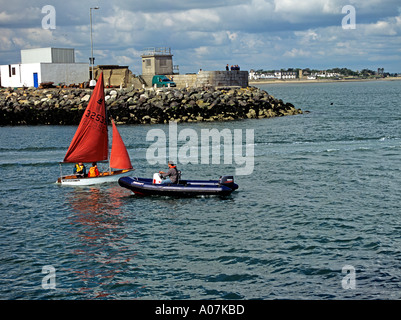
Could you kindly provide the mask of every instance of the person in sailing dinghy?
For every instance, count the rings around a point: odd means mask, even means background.
[[[99,171],[96,163],[94,163],[96,162],[92,163],[92,167],[89,170],[88,178],[89,177],[95,177],[99,176]]]
[[[178,183],[179,173],[173,161],[169,161],[168,164],[169,169],[167,173],[163,172],[164,171],[159,171],[159,175],[160,174],[162,178],[167,178],[162,181],[163,184],[169,184],[167,183],[176,184]]]
[[[86,169],[85,165],[81,162],[79,163],[78,163],[74,166],[73,173],[78,176],[83,177],[87,176],[86,175]]]

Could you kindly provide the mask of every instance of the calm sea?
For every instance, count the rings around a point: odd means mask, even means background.
[[[177,129],[229,129],[254,130],[254,169],[251,175],[235,176],[240,190],[227,198],[141,198],[114,184],[91,187],[59,187],[55,182],[60,173],[59,163],[63,158],[76,128],[71,126],[0,127],[0,299],[297,299],[401,299],[401,81],[374,82],[268,85],[259,85],[274,96],[310,112],[302,115],[267,119],[201,124],[179,124]],[[147,177],[167,166],[148,164],[146,153],[151,143],[145,140],[150,129],[161,129],[168,135],[168,125],[119,126],[136,170],[133,175]],[[213,179],[234,172],[236,165],[222,162],[218,164],[188,164],[179,166],[185,178]],[[72,166],[62,166],[64,174],[71,172]],[[51,290],[46,285],[56,286]]]

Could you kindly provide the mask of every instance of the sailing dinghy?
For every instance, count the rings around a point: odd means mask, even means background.
[[[112,146],[109,160],[108,134],[108,127],[107,114],[105,104],[103,77],[103,73],[101,73],[94,89],[90,100],[66,154],[63,163],[91,163],[96,162],[109,161],[109,171],[102,172],[96,177],[81,177],[77,175],[68,175],[59,177],[56,183],[64,185],[90,185],[116,181],[124,175],[133,170],[132,165],[127,150],[113,120],[112,123]],[[111,168],[119,170],[111,171]]]

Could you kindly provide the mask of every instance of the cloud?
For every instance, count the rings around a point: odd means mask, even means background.
[[[274,0],[275,8],[275,12],[280,13],[289,14],[293,14],[297,16],[307,16],[321,14],[336,14],[340,11],[338,9],[345,5],[345,1],[318,0],[299,1],[295,0]]]
[[[146,47],[172,47],[174,64],[180,65],[180,72],[195,72],[199,69],[223,68],[226,63],[241,65],[242,69],[261,68],[311,67],[336,64],[340,67],[358,67],[363,63],[371,61],[398,68],[398,61],[401,26],[400,4],[398,0],[310,0],[306,1],[286,0],[262,0],[206,1],[182,0],[175,1],[155,0],[150,1],[128,0],[112,1],[92,0],[88,4],[75,0],[53,3],[57,13],[56,30],[42,30],[41,23],[43,16],[41,9],[48,1],[31,0],[28,4],[21,0],[8,1],[0,0],[0,64],[18,62],[21,49],[37,47],[72,47],[76,49],[77,61],[87,61],[90,54],[89,19],[89,7],[100,6],[99,10],[93,10],[93,38],[97,64],[125,64],[140,74],[142,49]],[[344,5],[354,5],[356,13],[356,30],[345,30],[340,26],[344,15],[341,11]]]
[[[284,54],[285,57],[304,57],[308,57],[312,54],[308,51],[303,50],[305,49],[292,48],[290,51],[286,51]]]
[[[394,21],[378,21],[378,22],[371,24],[362,26],[362,27],[364,31],[365,35],[372,36],[372,35],[377,36],[393,36],[400,35],[400,25],[396,23],[394,23]],[[399,19],[400,19],[400,17],[396,17]],[[395,20],[397,22],[396,18]]]
[[[0,14],[0,28],[6,27],[7,28],[21,28],[32,27],[37,26],[41,26],[41,8],[37,7],[31,7],[21,6],[16,9],[10,8],[10,5],[3,6],[3,4],[1,4]],[[5,11],[4,8],[8,8]]]
[[[207,0],[202,1],[194,0],[176,0],[167,2],[164,0],[153,0],[149,1],[137,0],[118,0],[118,5],[121,9],[126,10],[139,12],[144,13],[158,13],[163,12],[186,11],[196,9],[207,9],[226,8],[240,4],[249,1],[235,0],[223,1],[219,0],[215,1]]]

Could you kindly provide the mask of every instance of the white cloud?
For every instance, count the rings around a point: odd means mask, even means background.
[[[320,37],[316,30],[308,30],[304,31],[295,31],[294,33],[299,39],[300,37],[300,41],[306,44],[310,43],[312,41],[318,40]]]
[[[361,27],[366,35],[383,36],[394,36],[400,33],[400,25],[398,24],[396,19],[394,24],[394,21],[379,21],[375,23],[366,25],[362,25]]]
[[[43,0],[31,0],[28,5],[24,0],[0,1],[0,64],[18,62],[21,49],[47,46],[75,47],[78,61],[87,61],[90,54],[89,21],[89,6],[99,5],[100,9],[93,12],[93,34],[96,62],[100,64],[125,64],[140,72],[140,54],[143,48],[164,46],[171,47],[174,55],[174,64],[180,65],[181,72],[196,72],[199,67],[204,69],[219,68],[227,63],[241,65],[242,69],[259,68],[276,68],[297,67],[330,64],[349,67],[353,64],[360,64],[374,56],[374,63],[382,61],[399,68],[395,57],[400,54],[399,48],[401,27],[400,0],[240,0],[231,1],[219,0],[210,1],[180,0],[167,2],[163,0],[142,1],[138,0],[123,0],[111,2],[93,1],[87,4],[76,0],[54,3],[57,13],[56,30],[42,30],[41,25]],[[345,30],[341,28],[342,15],[341,8],[349,3],[355,7],[357,28],[353,30]]]
[[[303,49],[296,48],[292,48],[290,51],[286,51],[284,54],[285,57],[297,58],[300,57],[308,57],[312,54],[310,52]]]
[[[275,12],[288,14],[305,15],[315,15],[319,13],[328,14],[335,14],[339,13],[339,8],[341,8],[344,1],[322,0],[310,0],[306,1],[290,0],[274,0],[275,8]]]
[[[227,33],[226,31],[228,37],[231,41],[235,41],[238,37],[238,33],[234,32],[227,31]]]

